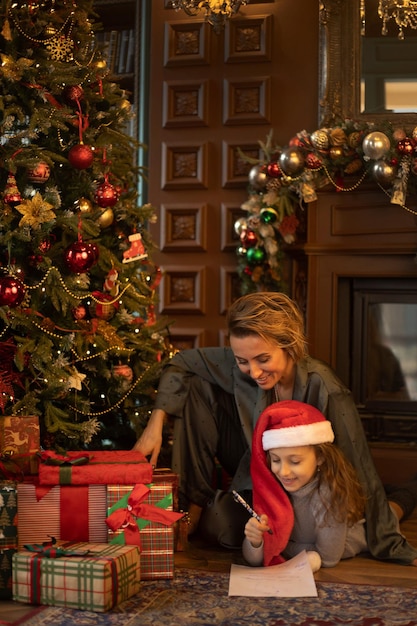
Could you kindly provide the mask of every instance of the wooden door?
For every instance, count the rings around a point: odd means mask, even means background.
[[[224,344],[225,312],[230,303],[240,294],[236,252],[239,241],[233,225],[244,212],[240,206],[247,198],[248,172],[252,166],[239,157],[239,149],[252,157],[260,158],[259,140],[264,141],[272,127],[277,140],[285,144],[295,132],[317,123],[317,106],[306,106],[306,92],[317,103],[318,25],[318,4],[310,0],[257,2],[253,0],[228,22],[224,31],[218,34],[202,19],[188,17],[184,12],[171,9],[168,0],[152,0],[150,55],[149,200],[157,209],[158,221],[152,228],[153,239],[160,249],[153,257],[161,267],[163,277],[159,291],[159,312],[173,322],[171,326],[172,343],[179,348]],[[300,34],[300,21],[304,24],[305,33]]]

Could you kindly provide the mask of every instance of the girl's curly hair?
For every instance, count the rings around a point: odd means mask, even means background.
[[[318,483],[319,495],[321,485],[326,485],[330,492],[331,496],[330,500],[322,498],[322,501],[327,510],[326,515],[331,514],[337,522],[347,522],[348,526],[353,526],[357,522],[364,517],[366,498],[364,491],[353,466],[338,447],[331,443],[324,443],[313,446],[316,451],[317,459],[321,462],[318,474],[319,481]]]

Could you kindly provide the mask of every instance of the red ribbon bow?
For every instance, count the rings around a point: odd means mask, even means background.
[[[129,495],[127,508],[121,508],[114,510],[106,520],[106,523],[112,531],[124,530],[125,541],[126,545],[136,545],[141,546],[140,535],[140,531],[136,522],[137,518],[140,518],[170,526],[183,517],[184,513],[179,513],[171,511],[167,511],[154,505],[143,503],[143,501],[150,492],[150,488],[143,484],[137,484]]]

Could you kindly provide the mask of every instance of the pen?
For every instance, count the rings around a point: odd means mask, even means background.
[[[232,493],[234,500],[242,505],[248,512],[252,517],[256,518],[258,522],[262,523],[260,517],[250,506],[237,491],[233,490]],[[268,533],[272,535],[273,534],[271,528],[270,530],[269,528]]]

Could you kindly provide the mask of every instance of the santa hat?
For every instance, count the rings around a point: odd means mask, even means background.
[[[251,472],[253,487],[253,503],[255,511],[259,514],[266,514],[268,518],[268,523],[272,530],[272,535],[264,533],[264,566],[273,565],[284,561],[281,553],[285,548],[289,540],[294,522],[293,508],[287,494],[268,466],[266,451],[274,448],[289,447],[295,447],[330,442],[334,441],[334,434],[330,423],[319,410],[308,404],[292,400],[275,403],[267,407],[260,416],[254,430],[252,446],[251,467]]]

